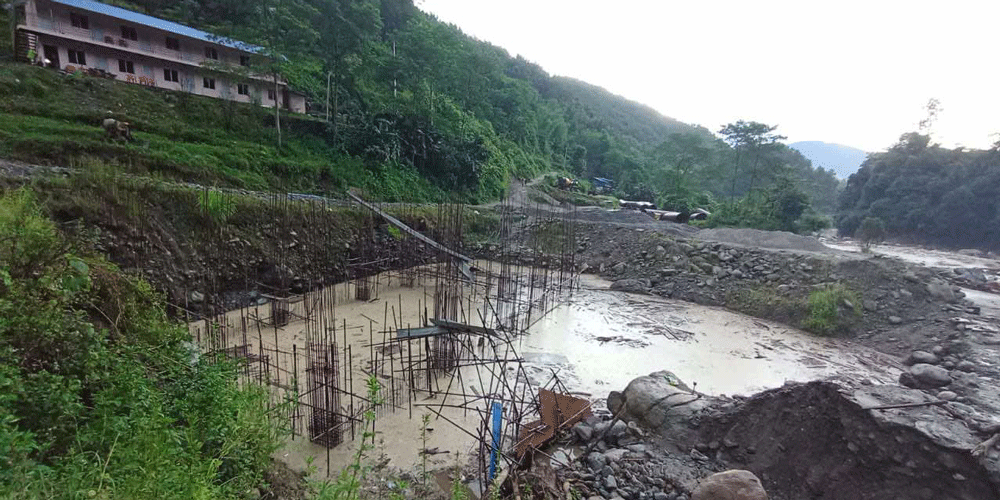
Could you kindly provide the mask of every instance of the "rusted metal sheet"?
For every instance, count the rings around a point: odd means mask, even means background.
[[[572,426],[592,414],[590,402],[584,399],[539,388],[539,408],[540,420],[531,422],[523,426],[515,450],[518,457],[522,457],[531,450],[539,448],[555,436],[560,429]]]

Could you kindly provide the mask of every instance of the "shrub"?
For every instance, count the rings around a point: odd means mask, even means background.
[[[808,315],[803,322],[803,326],[806,330],[823,335],[829,335],[848,332],[851,328],[861,317],[861,303],[857,294],[841,284],[837,284],[825,289],[812,291],[808,299]]]
[[[886,235],[884,222],[881,218],[867,217],[862,222],[855,234],[861,243],[861,246],[864,251],[870,250],[871,246],[880,243],[884,240]]]
[[[186,329],[167,320],[161,300],[147,283],[131,278],[100,258],[80,254],[41,212],[32,192],[24,189],[0,196],[0,273],[0,498],[25,499],[48,498],[233,498],[258,485],[281,438],[276,415],[267,411],[267,395],[261,390],[239,388],[234,366],[202,358],[193,362]]]

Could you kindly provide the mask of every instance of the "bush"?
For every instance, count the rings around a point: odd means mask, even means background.
[[[803,322],[803,326],[806,330],[823,335],[829,335],[849,332],[851,328],[861,317],[861,303],[857,294],[840,283],[826,289],[813,291],[808,297],[808,315]]]
[[[167,320],[161,300],[147,283],[130,278],[104,260],[80,253],[41,212],[32,192],[23,189],[0,197],[0,275],[0,498],[22,499],[47,498],[234,498],[259,484],[281,437],[273,416],[266,411],[267,395],[260,390],[242,389],[236,383],[234,366],[202,358],[193,362],[186,329]]]
[[[870,250],[871,246],[882,242],[885,238],[886,234],[884,221],[881,218],[867,217],[862,222],[855,234],[861,243],[862,249],[866,251]]]
[[[829,217],[822,216],[814,213],[809,213],[802,216],[796,224],[798,229],[797,232],[801,234],[809,234],[818,232],[829,228],[832,226],[832,222]]]

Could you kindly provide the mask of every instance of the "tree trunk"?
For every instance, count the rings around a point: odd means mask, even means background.
[[[734,166],[734,171],[732,183],[731,194],[731,201],[734,201],[736,196],[736,186],[739,168],[740,158],[740,150],[738,147],[736,150],[736,156]]]
[[[339,136],[338,134],[339,130],[338,126],[339,120],[338,121],[339,99],[339,89],[336,84],[333,88],[333,111],[332,115],[333,125],[333,132],[334,140],[339,143]]]
[[[273,73],[275,92],[275,120],[277,135],[277,140],[278,148],[280,149],[282,145],[281,129],[280,122],[280,106],[281,96],[279,92],[278,72]]]

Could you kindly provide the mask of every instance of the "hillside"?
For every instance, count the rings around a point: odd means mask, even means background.
[[[882,219],[889,236],[900,240],[954,247],[974,247],[993,250],[1000,249],[1000,149],[983,150],[949,149],[932,143],[930,137],[916,133],[909,133],[902,136],[899,142],[887,151],[870,155],[859,171],[850,177],[840,197],[838,227],[843,234],[852,235],[867,217]]]
[[[801,141],[790,144],[789,147],[797,150],[810,160],[814,166],[833,170],[839,179],[845,179],[857,171],[867,156],[866,152],[853,147],[819,141]]]
[[[619,178],[622,172],[647,162],[649,152],[671,132],[701,132],[708,138],[707,131],[669,119],[644,106],[583,83],[550,76],[536,65],[510,56],[505,50],[474,39],[418,10],[410,0],[344,1],[298,0],[279,4],[280,21],[276,26],[258,16],[260,2],[184,3],[139,0],[112,3],[268,47],[287,56],[280,69],[293,86],[307,94],[311,116],[326,117],[326,74],[332,75],[331,120],[294,116],[285,117],[287,144],[277,148],[273,117],[252,107],[88,78],[59,75],[17,65],[0,67],[0,131],[8,141],[0,154],[24,160],[72,165],[99,164],[190,181],[238,187],[340,194],[349,186],[363,187],[373,198],[397,201],[480,201],[500,196],[510,175],[526,177],[542,171],[570,169],[570,156],[584,149],[588,167],[577,169],[580,175]],[[138,130],[141,146],[123,146],[102,142],[98,122],[108,115],[132,122]]]
[[[693,205],[711,208],[718,200],[734,200],[788,180],[821,212],[831,211],[837,182],[832,175],[781,144],[723,141],[706,129],[669,118],[648,107],[581,81],[550,75],[537,65],[475,38],[419,10],[411,0],[292,0],[271,6],[264,0],[229,2],[137,0],[116,4],[262,46],[283,56],[277,69],[293,87],[307,94],[308,115],[283,114],[280,138],[271,113],[258,107],[76,75],[68,75],[15,63],[0,62],[0,155],[26,161],[152,175],[188,182],[258,190],[291,191],[342,196],[348,187],[361,188],[370,199],[389,201],[439,201],[482,202],[502,197],[511,177],[530,178],[544,172],[562,172],[584,180],[601,176],[615,181],[614,196],[664,202],[677,209]],[[137,140],[126,145],[106,141],[98,124],[108,116],[132,123]]]

